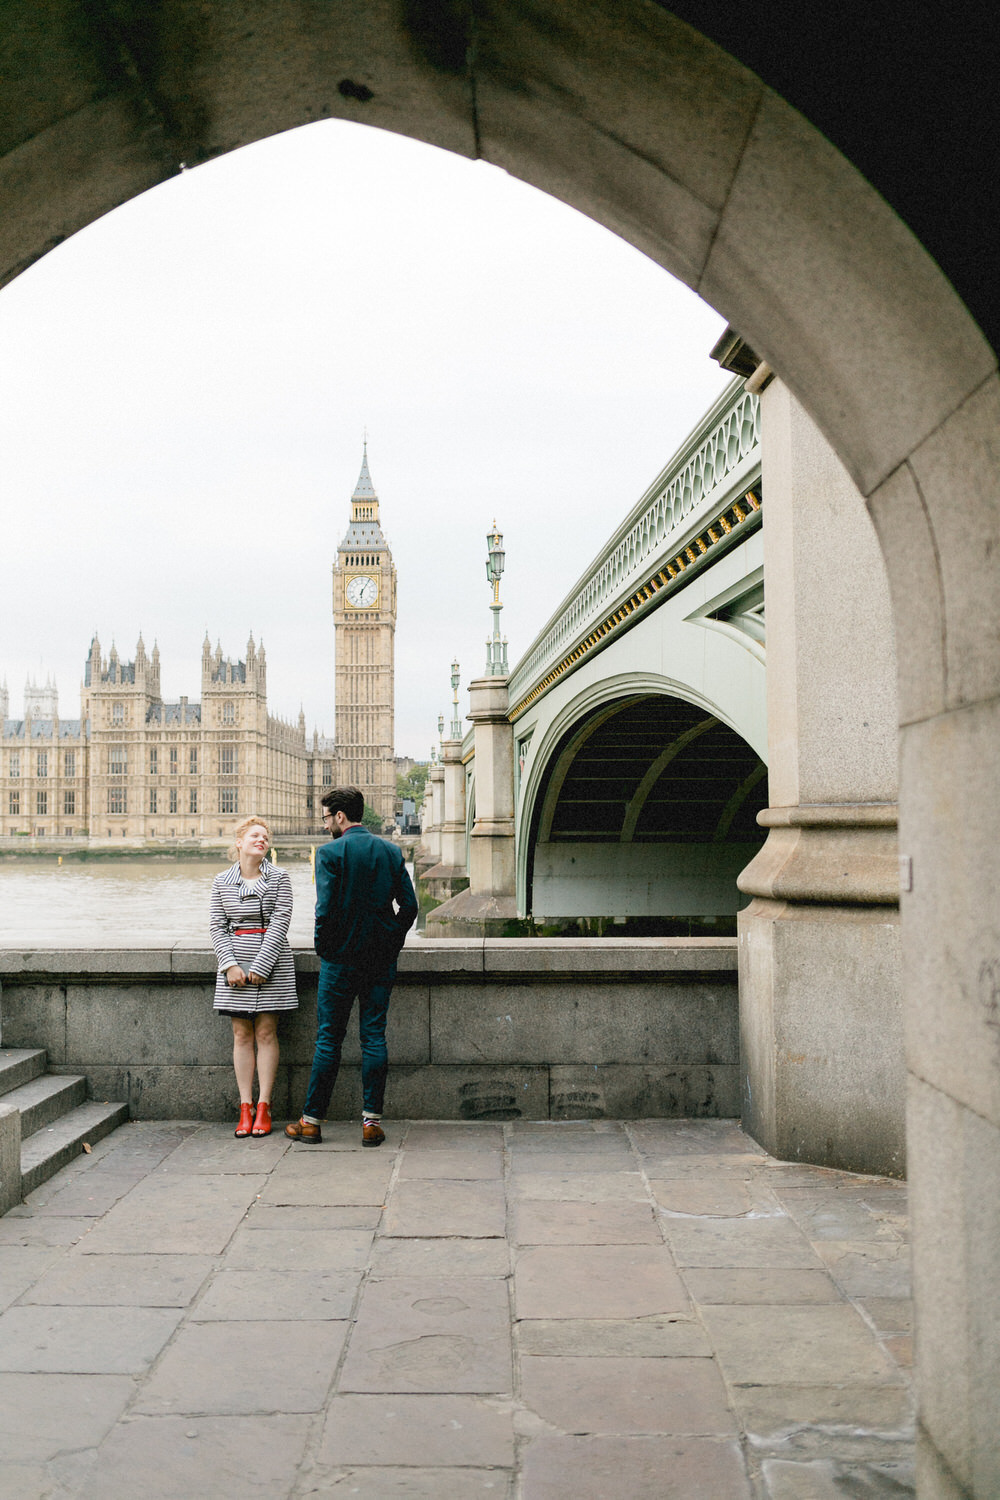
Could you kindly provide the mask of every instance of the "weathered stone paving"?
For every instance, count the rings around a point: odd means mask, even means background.
[[[229,1126],[169,1122],[126,1125],[0,1220],[0,1456],[5,1500],[275,1500],[328,1495],[453,1500],[831,1500],[913,1494],[908,1273],[904,1185],[773,1161],[729,1121],[390,1124],[383,1149],[361,1151],[358,1125],[329,1124],[322,1147],[235,1140]]]

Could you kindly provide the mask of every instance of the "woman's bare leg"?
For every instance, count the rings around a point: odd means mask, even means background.
[[[277,1022],[275,1014],[261,1014],[255,1017],[254,1023],[257,1051],[256,1059],[259,1088],[259,1101],[270,1104],[279,1061],[279,1047],[277,1035]]]
[[[233,1064],[242,1103],[252,1103],[255,1061],[254,1048],[254,1017],[231,1016],[233,1031]]]

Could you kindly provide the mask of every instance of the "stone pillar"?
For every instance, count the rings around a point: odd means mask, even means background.
[[[443,767],[436,763],[430,769],[426,785],[424,805],[425,819],[423,823],[421,841],[415,862],[415,870],[420,874],[439,863],[441,856],[441,825],[443,821]]]
[[[507,717],[508,699],[507,678],[489,677],[474,680],[469,684],[470,718],[474,725],[476,814],[469,842],[469,887],[428,915],[426,936],[507,935],[518,930],[515,893],[513,731]]]
[[[774,380],[761,395],[770,806],[758,819],[771,833],[759,854],[739,877],[739,888],[755,898],[739,917],[740,993],[744,1123],[754,1138],[778,1157],[867,1172],[903,1174],[905,1093],[898,914],[899,871],[896,828],[897,750],[894,640],[885,571],[876,537],[860,496],[828,444],[784,386]]]
[[[455,872],[456,877],[467,877],[466,862],[466,820],[465,769],[462,763],[462,740],[446,740],[441,747],[444,775],[444,819],[441,832],[441,864]]]
[[[441,742],[442,780],[433,784],[440,787],[443,813],[438,833],[440,858],[438,862],[422,871],[420,878],[422,890],[429,902],[443,903],[467,888],[469,880],[466,864],[465,773],[462,763],[462,741],[446,740]]]

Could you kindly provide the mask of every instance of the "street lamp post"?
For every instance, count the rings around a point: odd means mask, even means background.
[[[451,683],[453,694],[453,710],[451,726],[451,739],[456,740],[462,739],[459,712],[459,693],[460,671],[458,660],[453,660],[451,667]]]
[[[495,519],[492,532],[487,534],[488,553],[487,564],[487,579],[493,588],[493,600],[491,606],[493,621],[492,637],[487,640],[486,676],[508,676],[507,640],[500,635],[500,616],[503,605],[500,600],[500,579],[504,569],[505,557],[502,534],[498,531]]]

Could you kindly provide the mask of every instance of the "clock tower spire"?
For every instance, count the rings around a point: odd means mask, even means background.
[[[360,475],[351,498],[350,520],[333,568],[333,605],[335,640],[335,733],[338,782],[360,786],[367,804],[387,823],[392,822],[395,799],[394,729],[394,637],[396,614],[396,572],[389,547],[380,527],[379,500],[371,478],[365,441]]]

